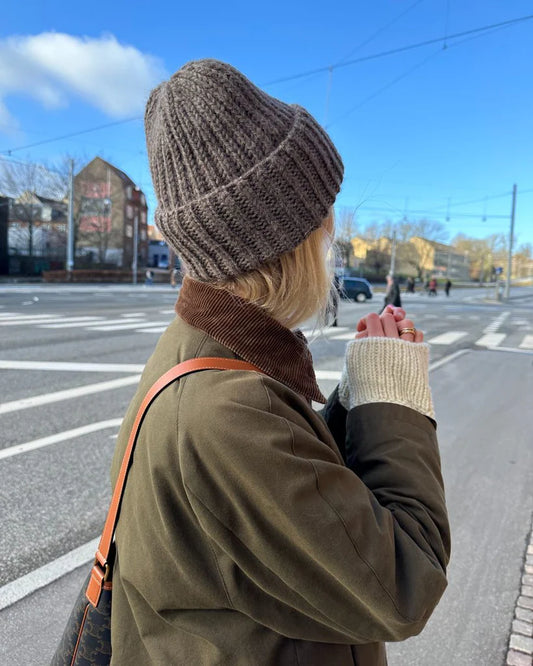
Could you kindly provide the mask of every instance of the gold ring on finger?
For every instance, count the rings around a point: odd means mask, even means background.
[[[416,332],[416,328],[412,327],[405,327],[407,328],[403,328],[399,331],[399,335],[401,336],[408,333],[413,335],[414,336]]]

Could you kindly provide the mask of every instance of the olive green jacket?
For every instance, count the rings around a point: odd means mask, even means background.
[[[301,370],[310,362],[288,344],[282,354],[268,346],[239,354],[215,338],[225,337],[217,328],[220,316],[205,324],[187,311],[167,328],[150,359],[119,435],[111,476],[115,481],[129,431],[141,398],[162,373],[184,359],[203,356],[242,358],[263,367],[270,366],[271,376],[245,371],[203,371],[187,376],[166,389],[152,404],[143,423],[125,491],[116,535],[117,555],[113,584],[112,637],[114,666],[174,665],[197,666],[383,666],[386,662],[383,641],[399,641],[421,631],[446,586],[445,571],[449,549],[449,536],[434,423],[408,407],[382,403],[366,404],[346,412],[334,395],[321,415],[311,409],[309,382]],[[296,391],[298,379],[288,379],[294,389],[271,374],[298,376],[289,367],[300,364],[301,392]],[[340,451],[347,442],[352,469],[346,466]],[[263,340],[272,333],[263,314]],[[211,334],[189,322],[211,329]]]

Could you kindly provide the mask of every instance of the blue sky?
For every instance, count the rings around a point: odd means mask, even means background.
[[[148,90],[191,58],[213,57],[230,62],[271,94],[307,107],[328,129],[344,160],[347,171],[337,207],[356,207],[360,226],[374,221],[429,218],[444,222],[451,238],[460,231],[476,238],[499,232],[508,233],[513,182],[518,186],[515,234],[519,245],[533,240],[533,20],[335,68],[330,76],[326,70],[282,83],[280,79],[429,40],[533,14],[531,1],[471,0],[401,0],[343,1],[327,3],[273,0],[264,4],[235,2],[169,3],[95,2],[83,5],[65,2],[3,0],[0,30],[0,153],[12,149],[11,158],[53,164],[66,154],[92,159],[97,153],[128,173],[147,194],[152,214],[155,206],[145,152],[142,119],[28,148],[24,146],[121,120],[141,117]]]

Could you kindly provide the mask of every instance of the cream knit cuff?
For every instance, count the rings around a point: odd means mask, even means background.
[[[429,346],[424,343],[414,343],[388,337],[374,337],[355,340],[347,345],[344,366],[339,387],[339,400],[346,410],[366,403],[389,402],[406,406],[434,419],[435,417],[429,382]]]

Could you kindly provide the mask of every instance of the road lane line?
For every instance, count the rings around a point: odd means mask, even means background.
[[[527,349],[523,348],[523,349],[518,348],[506,347],[496,346],[498,347],[488,347],[487,349],[491,351],[498,351],[516,353],[528,355],[533,355],[533,349]]]
[[[525,335],[519,347],[521,349],[533,349],[533,335]]]
[[[92,561],[99,543],[100,536],[39,568],[1,587],[0,588],[0,610],[7,608],[32,593],[70,573],[81,566]]]
[[[93,324],[88,324],[87,327],[88,328],[93,326],[102,325],[119,324],[136,323],[142,324],[146,319],[138,318],[127,319],[123,319],[119,319],[105,320],[104,322],[100,322]]]
[[[65,431],[52,435],[9,447],[0,451],[0,460],[38,449],[67,440],[83,436],[103,429],[119,427],[122,422],[122,417],[90,424],[73,429]]]
[[[40,324],[38,327],[43,328],[61,328],[81,326],[86,325],[90,323],[102,323],[103,317],[93,316],[79,316],[81,317],[62,318],[50,323],[48,322]]]
[[[3,320],[0,321],[0,326],[18,326],[45,323],[45,321],[53,321],[58,315],[35,315],[31,317],[15,317]]]
[[[463,349],[452,353],[444,357],[439,360],[429,364],[429,370],[430,372],[455,359],[470,351],[467,349]],[[339,381],[341,377],[341,371],[317,370],[315,373],[317,380],[330,380]]]
[[[339,381],[341,377],[341,371],[317,370],[315,373],[317,380],[330,380]]]
[[[429,370],[430,372],[437,369],[442,366],[469,352],[470,350],[466,349],[462,349],[452,353],[444,357],[439,360],[429,364]]]
[[[142,326],[151,327],[158,326],[168,326],[169,322],[167,321],[162,321],[150,322],[146,321],[148,322],[126,323],[119,325],[113,325],[95,326],[91,326],[91,330],[96,331],[113,331],[126,330],[135,328],[139,328]]]
[[[138,383],[140,375],[133,376],[68,389],[56,392],[38,395],[9,402],[0,403],[0,414],[8,413],[24,409],[31,408],[59,401],[75,398],[108,390],[112,390]]]
[[[506,338],[507,334],[501,333],[487,333],[474,343],[479,346],[494,347],[498,346],[502,341]]]
[[[437,336],[426,341],[431,344],[444,345],[450,345],[464,337],[468,335],[468,332],[458,331],[451,331]]]
[[[46,318],[53,318],[61,315],[53,314],[30,314],[12,313],[8,312],[6,313],[0,313],[0,320],[8,319],[11,320],[15,318],[18,319],[25,319]]]
[[[135,332],[150,333],[160,333],[164,332],[167,328],[167,326],[161,326],[163,327],[149,328],[140,328],[135,330]]]
[[[90,363],[68,362],[48,362],[0,360],[0,369],[23,370],[69,371],[86,372],[116,372],[137,373],[142,372],[144,368],[143,364]]]
[[[335,340],[344,340],[348,341],[356,339],[355,338],[355,331],[349,331],[351,332],[340,334],[342,335],[336,335],[330,336],[330,339]]]

